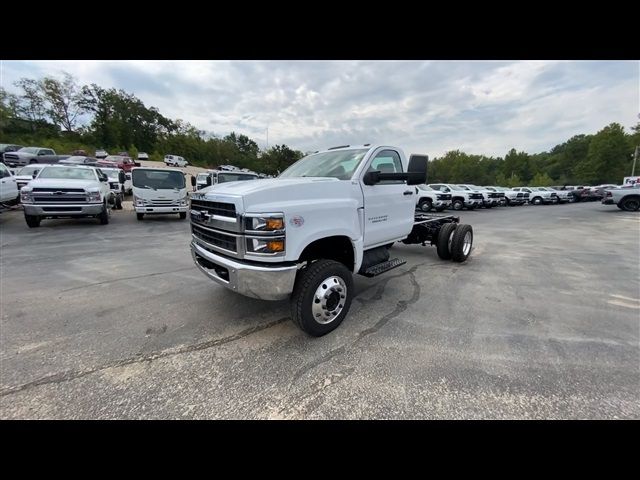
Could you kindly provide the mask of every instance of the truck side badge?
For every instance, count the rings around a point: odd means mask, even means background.
[[[293,216],[289,221],[290,225],[294,227],[299,227],[303,225],[304,223],[304,218],[300,216]]]

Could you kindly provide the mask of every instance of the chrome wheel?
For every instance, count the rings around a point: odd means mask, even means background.
[[[465,235],[463,242],[463,254],[467,257],[471,249],[472,243],[472,239],[471,232],[467,232]]]
[[[321,282],[315,292],[312,302],[312,314],[314,319],[321,324],[328,324],[335,320],[343,310],[346,301],[347,289],[346,284],[343,279],[337,276],[331,276]]]

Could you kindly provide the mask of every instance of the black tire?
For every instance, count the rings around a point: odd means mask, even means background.
[[[29,164],[33,164],[38,163],[35,159],[31,159],[29,162]]]
[[[485,208],[489,209],[493,207],[493,205],[491,204],[487,204],[486,203]]]
[[[470,210],[475,210],[476,206],[477,205],[470,205],[472,206],[468,206],[467,209]]]
[[[452,235],[456,229],[457,225],[456,223],[445,223],[440,229],[436,243],[437,247],[437,253],[440,259],[445,260],[451,259],[451,252],[449,248],[449,240]]]
[[[318,337],[329,333],[340,325],[348,313],[354,293],[354,286],[351,272],[341,263],[331,260],[319,260],[299,271],[291,298],[291,313],[293,321],[305,332],[312,336]],[[319,323],[313,313],[313,303],[320,304],[319,298],[314,298],[316,292],[328,277],[339,277],[344,283],[346,287],[346,293],[343,299],[338,297],[337,302],[344,302],[342,309],[336,317],[328,323]],[[335,292],[330,295],[342,295],[342,293]]]
[[[436,207],[436,211],[439,212],[440,212],[444,211],[445,207],[444,206],[442,207]]]
[[[385,248],[389,249],[393,246],[395,242],[391,242],[391,243],[385,245]]]
[[[187,215],[187,213],[185,212],[179,212],[179,218],[182,219],[186,219]]]
[[[26,222],[30,229],[31,228],[35,228],[40,226],[41,218],[38,216],[25,214],[25,218]]]
[[[640,208],[640,197],[630,197],[626,198],[623,198],[619,205],[620,208],[625,211],[638,211]]]
[[[540,197],[535,197],[529,202],[534,205],[538,205],[542,204],[542,198]]]
[[[432,201],[429,199],[420,199],[418,206],[419,209],[424,212],[428,212],[432,210],[433,206],[432,205]]]
[[[453,261],[458,262],[463,262],[467,259],[471,252],[473,244],[473,228],[469,225],[463,224],[459,224],[454,232],[451,244],[451,256]],[[469,239],[470,243],[465,249],[465,238]]]
[[[123,208],[122,205],[122,200],[120,196],[121,195],[118,195],[115,200],[115,209],[121,210]]]
[[[464,203],[463,201],[459,199],[456,199],[452,201],[452,209],[455,210],[462,210],[464,207]]]
[[[98,217],[101,225],[105,225],[109,223],[109,210],[106,204],[105,205],[104,203],[102,212],[100,213]]]
[[[144,213],[136,213],[136,216],[138,221],[142,221],[144,217]]]
[[[512,206],[512,203],[510,199],[505,197],[505,205],[508,206]]]

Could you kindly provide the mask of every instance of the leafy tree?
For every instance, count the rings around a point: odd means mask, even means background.
[[[42,122],[46,120],[46,103],[41,90],[39,82],[34,79],[22,78],[13,84],[22,90],[22,94],[18,97],[17,110],[19,115],[31,122],[31,129],[35,133],[38,122]]]
[[[631,156],[632,151],[626,139],[623,127],[617,123],[613,123],[598,132],[591,140],[586,158],[579,162],[575,168],[575,175],[588,184],[599,184],[607,182],[619,183],[625,175],[630,174],[631,164]]]
[[[536,173],[530,183],[533,186],[550,186],[554,184],[554,182],[551,177],[550,178],[545,171],[545,173]]]
[[[58,124],[66,130],[71,132],[75,130],[78,116],[87,111],[86,107],[83,103],[81,90],[76,81],[70,74],[64,73],[62,81],[51,77],[46,77],[38,83],[42,98],[44,99],[48,116],[52,119],[54,123]]]

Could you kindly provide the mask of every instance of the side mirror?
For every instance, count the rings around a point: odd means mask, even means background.
[[[211,186],[212,185],[212,181],[210,176],[207,176],[206,179],[206,184],[207,186]]]
[[[193,176],[191,176],[191,184],[194,188],[196,185],[196,178]]]
[[[370,172],[366,172],[363,178],[363,183],[366,185],[374,185],[380,182],[380,171],[368,171]]]
[[[125,173],[123,170],[120,170],[119,173],[119,183],[124,184],[126,180]]]
[[[426,183],[427,179],[428,157],[427,155],[422,155],[412,154],[409,159],[408,172],[407,185],[416,185]]]
[[[100,181],[103,182],[108,182],[108,177],[105,175],[103,175],[100,177]]]
[[[37,170],[32,173],[32,177],[34,180],[37,176],[38,172]]]

